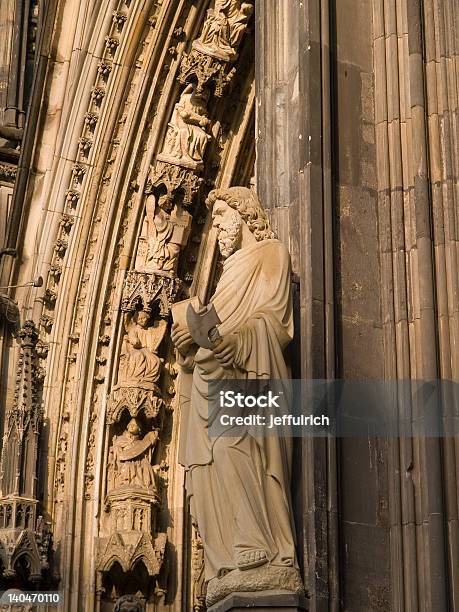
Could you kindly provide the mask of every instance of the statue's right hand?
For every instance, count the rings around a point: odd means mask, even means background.
[[[193,339],[187,328],[178,324],[179,323],[173,323],[171,331],[171,337],[172,341],[179,352],[184,356],[186,356],[190,348],[193,343]]]

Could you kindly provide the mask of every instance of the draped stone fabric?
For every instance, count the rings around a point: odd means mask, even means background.
[[[208,382],[227,378],[246,379],[286,379],[288,374],[282,351],[293,337],[293,326],[290,287],[290,259],[286,248],[280,241],[273,239],[259,242],[237,251],[225,261],[223,272],[212,300],[222,322],[219,328],[221,335],[237,334],[237,351],[234,366],[231,371],[222,369],[209,349],[199,348],[195,356],[191,400],[188,406],[183,406],[181,461],[187,470],[187,492],[191,499],[191,513],[197,522],[204,546],[207,581],[237,567],[239,560],[256,551],[264,551],[271,565],[292,566],[296,564],[292,531],[289,491],[291,462],[291,439],[275,437],[258,437],[248,432],[241,436],[222,436],[212,439],[208,433]]]

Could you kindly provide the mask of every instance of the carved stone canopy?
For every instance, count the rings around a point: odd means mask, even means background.
[[[180,192],[183,196],[182,202],[184,206],[190,206],[202,183],[203,179],[195,174],[192,170],[177,164],[172,163],[168,161],[162,161],[158,158],[147,183],[145,190],[146,194],[154,193],[155,195],[159,195],[159,189],[165,191],[172,206],[176,194]]]
[[[106,420],[107,424],[111,424],[119,422],[124,411],[127,410],[133,419],[143,414],[147,420],[154,419],[158,417],[164,405],[163,399],[158,396],[159,388],[157,392],[133,387],[123,387],[114,389],[110,397]]]
[[[183,57],[178,78],[179,82],[183,84],[194,82],[198,93],[202,92],[208,84],[213,83],[215,90],[215,97],[222,97],[225,87],[229,84],[235,73],[235,68],[228,67],[228,62],[205,54],[196,48],[192,48],[191,52]]]
[[[135,571],[136,566],[139,562],[143,562],[150,576],[158,576],[160,572],[163,561],[167,538],[166,534],[161,533],[154,539],[150,536],[144,533],[137,531],[125,531],[116,533],[100,542],[100,554],[97,568],[99,573],[107,573],[117,562],[125,573]]]
[[[148,311],[154,309],[156,304],[159,308],[159,315],[165,317],[168,315],[170,308],[181,285],[180,279],[157,273],[151,274],[143,272],[131,271],[127,274],[124,285],[121,309],[125,312],[131,312],[141,309]]]

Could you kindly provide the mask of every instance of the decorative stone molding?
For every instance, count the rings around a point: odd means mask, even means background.
[[[113,14],[113,21],[118,31],[121,31],[127,19],[127,14],[120,11],[114,11]]]
[[[86,165],[82,156],[86,154],[82,145],[77,154],[77,163],[81,163],[87,170],[86,176],[83,174],[75,184],[76,189],[69,189],[66,202],[67,210],[77,207],[84,194],[83,208],[75,218],[77,233],[69,237],[69,254],[73,259],[76,251],[72,241],[77,238],[87,245],[86,251],[80,250],[82,265],[81,278],[93,277],[99,263],[102,244],[101,237],[107,226],[113,233],[113,259],[107,263],[114,272],[110,272],[106,286],[101,285],[100,300],[104,300],[102,313],[99,323],[95,320],[91,328],[95,336],[94,343],[100,338],[100,344],[97,348],[97,357],[91,351],[91,360],[87,365],[85,353],[87,346],[85,336],[82,332],[86,323],[85,318],[92,295],[91,281],[79,284],[75,299],[74,319],[67,326],[77,337],[80,332],[82,340],[80,348],[70,343],[67,354],[70,363],[65,364],[66,373],[65,377],[62,404],[71,414],[70,420],[61,414],[58,431],[55,435],[59,449],[56,454],[56,467],[55,478],[59,493],[55,497],[58,508],[65,498],[62,494],[65,475],[71,474],[69,457],[76,457],[73,442],[74,431],[80,431],[81,439],[80,448],[89,450],[78,451],[81,469],[84,467],[84,498],[89,501],[94,494],[94,504],[96,504],[97,497],[94,486],[94,482],[99,482],[96,475],[100,474],[100,488],[105,487],[104,472],[107,464],[104,447],[109,449],[114,435],[120,435],[115,426],[124,427],[122,421],[126,408],[131,418],[145,418],[156,421],[155,426],[161,424],[161,415],[165,413],[170,401],[165,389],[169,389],[170,394],[174,392],[174,386],[170,384],[170,376],[164,372],[165,367],[160,368],[161,380],[158,380],[158,386],[152,389],[143,389],[137,386],[118,386],[111,392],[108,409],[112,417],[108,424],[109,432],[101,444],[102,437],[99,433],[103,425],[99,420],[104,418],[101,406],[105,404],[106,385],[97,384],[105,380],[107,385],[111,384],[113,373],[105,366],[117,368],[116,358],[120,347],[114,346],[107,350],[100,348],[108,345],[111,337],[114,343],[119,336],[114,327],[116,319],[113,314],[119,306],[117,300],[117,290],[112,291],[113,281],[119,273],[118,254],[132,253],[132,247],[129,243],[129,228],[132,228],[133,219],[138,218],[137,201],[142,196],[141,192],[133,197],[128,193],[129,187],[126,187],[127,196],[120,199],[117,217],[122,219],[118,232],[117,220],[110,221],[104,226],[111,210],[111,190],[117,187],[118,165],[122,168],[124,162],[118,159],[119,152],[108,143],[107,165],[100,164],[95,173],[92,166]],[[203,180],[197,174],[205,169],[200,161],[188,168],[180,164],[180,159],[175,158],[173,163],[158,159],[150,177],[151,195],[159,199],[164,191],[170,195],[170,207],[168,211],[173,217],[174,224],[180,227],[186,232],[191,220],[189,212]],[[175,262],[171,270],[157,270],[155,275],[150,269],[148,274],[136,272],[129,273],[123,296],[123,311],[132,314],[137,311],[150,309],[155,321],[166,319],[171,304],[180,288],[180,281],[174,277],[176,270]],[[87,109],[88,111],[84,119],[84,126],[81,134],[76,135],[75,141],[80,136],[80,145],[90,140],[94,140],[93,149],[101,137],[100,128],[111,125],[106,119],[103,105],[109,102],[108,95],[112,95],[113,87],[105,84],[109,82],[111,73],[115,72],[118,79],[118,66],[110,61],[101,61],[94,83],[88,84],[107,93],[106,97],[97,101],[95,97],[89,98],[88,90],[88,106],[82,110],[82,116]],[[135,102],[135,88],[141,80],[136,72],[138,66],[142,67],[142,62],[149,58],[146,52],[148,45],[144,45],[144,48],[133,66],[133,74],[137,81],[132,87],[133,94],[128,89],[125,102],[126,112],[124,112],[121,99],[120,104],[121,112],[114,129],[114,133],[119,139],[121,152],[125,151],[126,135],[122,133],[123,123],[128,115],[127,126],[134,110],[132,98]],[[131,178],[143,185],[144,177],[144,169],[152,153],[153,147],[140,151],[148,141],[148,137],[141,134],[139,151],[133,151],[133,171],[129,177],[130,170],[126,174],[127,186]],[[75,389],[78,384],[77,376],[80,366],[86,365],[94,369],[88,370],[87,392],[90,399],[76,408],[76,396]],[[106,525],[110,524],[112,512],[117,506],[121,509],[127,509],[128,500],[113,498],[109,506],[108,519],[105,515],[99,522],[100,514],[97,520],[97,528],[101,529],[100,533],[105,537],[111,538],[115,534],[104,531]],[[171,422],[166,417],[164,438],[157,447],[158,463],[167,457],[169,443],[167,436]],[[51,277],[51,288],[60,284],[61,270],[64,270],[63,279],[67,288],[69,286],[66,263],[65,268],[55,263]],[[163,100],[157,92],[162,91],[161,74],[157,85],[155,80],[155,97],[159,100],[152,103],[152,108],[146,109],[153,122],[158,109]],[[95,199],[91,227],[86,231],[85,224],[88,219],[87,207],[96,191],[96,186],[99,190]],[[121,20],[115,19],[115,24],[110,23],[109,35],[115,32],[115,27],[124,33],[128,30],[125,19]],[[155,553],[162,549],[154,532],[151,530],[145,537],[150,537]],[[82,505],[84,514],[93,512],[91,505],[83,500]],[[163,23],[165,4],[156,11],[162,16],[158,23]],[[185,19],[188,8],[183,8],[183,20],[189,32],[189,23]],[[180,216],[185,205],[187,209],[182,227]],[[127,291],[130,277],[136,287],[131,291]],[[147,500],[152,514],[157,511],[157,505],[152,504]],[[64,233],[71,233],[71,228],[62,227],[60,240]],[[127,572],[131,566],[129,560],[124,563],[123,567]],[[70,488],[69,477],[67,476],[67,488],[65,496]],[[88,576],[86,566],[82,571],[82,576]],[[121,10],[123,2],[113,4]],[[95,104],[96,100],[100,105],[100,116]],[[129,541],[120,537],[126,548]],[[156,290],[157,285],[162,285],[158,296]],[[162,504],[165,504],[166,495],[162,493]],[[151,178],[160,179],[154,186]],[[106,49],[105,58],[109,57],[110,50]],[[111,142],[115,143],[115,138],[107,135]],[[131,524],[131,529],[124,529],[124,531],[136,531]],[[162,149],[154,144],[154,151]],[[78,358],[78,367],[72,365]],[[150,566],[149,573],[154,572],[154,567]],[[120,57],[120,64],[124,65],[123,61],[124,57]],[[141,129],[147,134],[149,127]],[[104,181],[100,181],[99,168]],[[56,316],[56,324],[62,319]],[[115,533],[123,531],[119,526]],[[83,543],[87,534],[79,540]],[[128,207],[132,207],[133,212],[128,212]],[[95,397],[91,401],[91,391]],[[168,511],[164,506],[164,516]],[[78,529],[78,519],[74,530]],[[169,189],[166,183],[170,178]],[[55,358],[52,354],[50,364]],[[124,53],[124,41],[121,49]],[[109,22],[112,14],[108,13]],[[141,70],[146,70],[146,63]],[[125,225],[128,229],[126,238]],[[110,253],[110,248],[103,252]],[[95,384],[91,383],[94,375]],[[209,157],[210,150],[205,154]],[[164,351],[160,356],[166,356]],[[129,27],[133,25],[129,20]],[[185,276],[186,272],[179,272]],[[66,255],[64,249],[62,256]],[[56,256],[55,261],[60,262]],[[138,291],[137,297],[134,290]],[[112,493],[108,493],[106,499]],[[152,18],[151,23],[155,22]]]
[[[85,115],[85,125],[89,130],[94,131],[95,128],[97,124],[99,117],[97,113],[91,112],[87,112]]]
[[[14,497],[10,500],[0,499],[0,558],[3,570],[3,579],[17,579],[16,563],[25,556],[29,571],[29,580],[34,583],[39,583],[43,580],[42,571],[49,569],[49,552],[51,541],[51,533],[48,525],[45,525],[41,516],[36,518],[36,500],[18,497]]]
[[[79,141],[79,149],[82,154],[86,157],[88,157],[92,146],[93,144],[91,140],[91,139],[84,137],[80,137],[78,143]]]
[[[36,353],[39,359],[46,359],[47,356],[49,351],[49,345],[40,340],[39,339],[35,347]]]
[[[110,343],[111,338],[110,337],[108,334],[104,334],[104,335],[99,336],[99,343],[104,346],[108,346]]]
[[[40,318],[40,324],[45,330],[48,334],[51,330],[54,322],[54,318],[51,316],[47,314],[42,314]]]
[[[48,287],[45,291],[44,296],[44,302],[48,307],[49,308],[54,308],[55,305],[57,300],[57,293],[56,291],[49,288]]]
[[[54,250],[59,257],[63,258],[65,254],[68,247],[68,242],[62,238],[58,238],[55,243]]]
[[[70,233],[71,229],[74,224],[75,220],[73,216],[67,214],[63,214],[60,223],[60,225],[66,234]]]

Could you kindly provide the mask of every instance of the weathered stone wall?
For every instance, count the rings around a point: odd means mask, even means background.
[[[267,3],[259,3],[258,185],[281,236],[290,241],[298,289],[297,322],[301,337],[294,355],[294,371],[303,376],[357,378],[456,378],[457,247],[456,242],[458,173],[457,86],[458,7],[452,1],[382,0],[367,2],[340,0],[328,3],[281,3],[275,16]],[[308,529],[299,532],[314,609],[338,605],[337,593],[347,609],[444,609],[457,607],[457,443],[451,439],[440,440],[339,440],[337,458],[332,445],[320,451],[320,443],[306,442],[298,453],[306,465],[305,488],[299,495],[304,504],[298,515],[309,517]],[[309,503],[317,520],[310,522]]]

